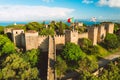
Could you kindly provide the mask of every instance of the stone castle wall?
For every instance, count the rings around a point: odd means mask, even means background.
[[[98,43],[102,41],[103,41],[106,36],[106,30],[104,26],[105,25],[102,25],[98,27],[98,32],[97,41]]]
[[[4,34],[8,33],[12,33],[12,29],[14,28],[4,28]]]
[[[105,24],[107,34],[108,33],[113,33],[114,29],[114,24],[112,23],[108,23],[110,24]]]
[[[25,41],[26,45],[25,43],[26,47],[26,50],[36,49],[39,48],[40,50],[44,52],[48,51],[48,36],[40,36],[39,37],[38,32],[32,31],[28,32],[26,32],[25,35]]]
[[[55,59],[56,61],[55,57],[56,59],[55,46],[55,39],[51,36],[47,37],[49,38],[48,41],[48,45],[49,43],[48,48],[48,62],[47,75],[47,80],[56,80],[55,77]]]
[[[88,32],[84,33],[78,34],[78,31],[72,30],[74,31],[67,30],[65,31],[65,35],[55,35],[54,37],[55,41],[56,49],[62,49],[65,44],[65,43],[70,42],[77,44],[78,44],[78,40],[82,38],[86,38],[90,39],[93,43],[93,45],[95,45],[100,42],[103,41],[107,33],[113,33],[114,28],[114,24],[111,23],[107,24],[109,23],[105,24],[107,23],[103,24],[98,27],[90,27],[88,28]],[[26,49],[27,50],[35,49],[39,48],[40,50],[44,52],[48,51],[48,40],[49,42],[48,36],[40,36],[39,37],[38,32],[32,31],[33,30],[24,33],[24,30],[20,29],[10,29],[12,28],[8,29],[9,28],[5,29],[5,33],[7,33],[7,32],[12,34],[13,41],[16,45],[17,47],[21,47]]]
[[[92,41],[93,45],[96,45],[97,43],[97,39],[98,27],[89,27],[88,30],[88,38]]]
[[[65,33],[65,43],[70,42],[77,44],[78,44],[78,31],[72,30],[74,31],[66,30]]]
[[[78,34],[78,39],[81,38],[88,38],[88,32],[84,32],[86,33],[82,33]]]
[[[26,50],[37,49],[38,47],[38,32],[31,32],[33,33],[29,32],[26,32],[25,35],[25,42]]]
[[[48,51],[48,36],[38,36],[38,46],[41,51],[46,52]]]
[[[54,37],[55,41],[56,49],[61,50],[65,44],[65,35],[55,35]]]
[[[78,44],[78,31],[71,31],[70,43],[71,42],[77,44]]]
[[[24,35],[24,30],[20,29],[12,29],[11,33],[12,31],[12,40],[16,46],[21,47],[22,46],[23,48],[23,44],[24,44],[22,35]]]

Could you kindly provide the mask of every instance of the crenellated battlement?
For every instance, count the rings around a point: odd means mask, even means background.
[[[56,37],[60,38],[61,37],[65,37],[65,35],[56,35],[53,37],[57,38]]]
[[[39,35],[38,38],[45,38],[49,36],[43,35]]]
[[[27,31],[26,33],[25,31],[25,36],[38,36],[39,35],[38,32],[34,31]]]
[[[72,30],[71,33],[78,33],[78,31],[76,30]]]

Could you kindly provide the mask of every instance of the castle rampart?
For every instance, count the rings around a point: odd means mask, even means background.
[[[78,39],[81,38],[88,38],[88,32],[84,32],[86,33],[82,33],[78,34]]]
[[[26,50],[37,49],[38,47],[38,32],[33,31],[29,31],[25,33],[25,42]]]
[[[8,33],[12,33],[12,29],[14,28],[4,28],[4,34]]]
[[[11,30],[12,34],[12,40],[16,46],[21,47],[22,46],[23,48],[24,41],[23,43],[24,30],[22,29],[13,29]]]
[[[88,38],[92,41],[93,45],[96,45],[97,43],[97,39],[98,27],[89,27],[88,30]]]
[[[107,26],[105,26],[106,28],[106,32],[109,33],[113,33],[114,29],[114,24],[112,23],[108,23],[110,24],[104,24]]]
[[[82,38],[86,38],[90,39],[93,43],[93,45],[95,45],[100,42],[103,41],[107,33],[113,33],[114,28],[114,24],[112,23],[104,23],[96,27],[88,27],[88,32],[84,33],[80,33],[79,35],[78,31],[74,30],[73,31],[67,30],[65,30],[65,35],[55,35],[53,36],[55,40],[56,49],[60,50],[61,49],[62,49],[65,44],[65,43],[70,42],[77,44],[78,44],[78,40]],[[31,30],[24,33],[24,30],[20,29],[7,28],[3,31],[5,31],[5,33],[11,33],[12,35],[12,39],[14,43],[15,43],[17,47],[24,48],[27,50],[35,49],[39,48],[40,50],[44,52],[48,51],[48,43],[49,39],[48,36],[42,36],[38,35],[38,32]]]
[[[47,52],[48,50],[48,36],[38,36],[38,45],[39,49],[43,52]]]
[[[97,41],[98,43],[104,40],[104,39],[106,35],[106,30],[104,25],[100,25],[98,28],[98,32]]]
[[[65,35],[55,35],[54,37],[55,41],[56,49],[61,50],[65,44]]]
[[[78,31],[72,30],[74,31],[66,30],[65,33],[65,43],[70,42],[77,44],[78,44]]]

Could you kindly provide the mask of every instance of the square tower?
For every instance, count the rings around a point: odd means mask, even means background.
[[[75,30],[72,31],[70,30],[66,30],[65,33],[65,43],[70,42],[77,44],[78,44],[78,31],[73,31]]]
[[[111,33],[111,35],[114,31],[114,23],[110,22],[104,22],[106,23],[102,23],[104,24],[106,29],[106,33]]]
[[[107,33],[113,33],[114,31],[114,23],[109,23],[107,29]]]
[[[98,43],[104,40],[104,39],[106,35],[106,30],[104,25],[100,25],[98,28],[98,35],[97,39],[98,37],[97,41]]]
[[[38,32],[37,32],[33,30],[30,30],[26,32],[25,35],[25,44],[26,50],[37,49],[39,45],[38,42]]]
[[[92,41],[93,45],[96,45],[97,43],[97,37],[98,31],[98,27],[89,27],[88,30],[88,38]]]
[[[12,29],[12,40],[17,47],[22,48],[23,48],[23,47],[25,43],[23,42],[25,42],[24,37],[24,30],[22,29]]]

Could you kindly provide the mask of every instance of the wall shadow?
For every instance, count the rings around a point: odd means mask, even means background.
[[[41,54],[39,56],[39,62],[38,60],[39,64],[38,62],[38,67],[40,74],[40,76],[41,80],[47,80],[47,70],[48,66],[47,68],[48,64],[48,52],[40,52]]]

